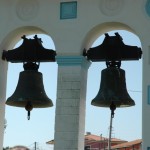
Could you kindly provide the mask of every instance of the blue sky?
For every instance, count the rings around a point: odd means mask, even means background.
[[[38,142],[40,148],[47,150],[51,146],[46,146],[46,142],[54,138],[54,131],[56,100],[57,76],[57,66],[56,62],[54,63],[41,63],[39,70],[43,75],[43,79],[45,90],[49,98],[51,98],[55,106],[49,108],[41,109],[33,109],[31,113],[31,119],[27,121],[27,113],[24,108],[20,108],[16,107],[6,106],[6,114],[7,126],[4,137],[4,146],[24,145],[32,147],[34,142]],[[137,61],[132,61],[122,62],[122,66],[121,68],[125,70],[126,74],[126,79],[127,89],[129,94],[135,101],[136,105],[132,107],[126,108],[120,108],[116,109],[114,118],[113,123],[113,128],[112,137],[118,138],[129,141],[141,138],[142,118],[141,120],[142,110],[142,60]],[[100,83],[101,73],[102,69],[105,69],[106,67],[104,62],[96,62],[92,63],[88,71],[87,91],[86,108],[86,120],[85,133],[88,132],[98,135],[102,134],[104,137],[108,137],[109,126],[110,118],[110,112],[109,108],[105,108],[97,107],[91,105],[91,101],[96,95],[99,89]],[[19,73],[23,70],[22,64],[15,64],[9,63],[8,75],[7,86],[7,98],[12,95],[18,82]],[[130,45],[141,47],[140,41],[138,37],[131,33],[126,31],[118,31],[122,37],[125,44]],[[54,45],[51,38],[45,35],[38,35],[38,37],[41,37],[43,42],[43,47],[51,49],[55,49]],[[99,45],[103,40],[105,36],[101,36],[93,43],[93,47]],[[113,35],[115,31],[108,33],[111,35]]]

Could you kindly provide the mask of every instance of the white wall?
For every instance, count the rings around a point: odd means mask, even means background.
[[[149,128],[150,124],[149,118],[150,110],[148,103],[147,104],[148,96],[147,87],[150,83],[150,78],[149,80],[150,72],[149,66],[150,64],[149,55],[150,37],[149,31],[150,25],[150,18],[146,12],[145,7],[147,0],[94,0],[96,1],[88,0],[77,0],[77,18],[71,19],[60,19],[60,2],[70,2],[70,0],[28,0],[12,0],[14,1],[1,0],[0,11],[0,16],[1,20],[0,27],[1,35],[0,33],[1,52],[4,48],[7,49],[11,48],[17,39],[24,34],[39,33],[43,33],[47,34],[51,36],[55,44],[58,57],[59,56],[81,56],[84,48],[90,47],[92,43],[97,37],[106,32],[115,29],[124,29],[130,31],[134,33],[140,38],[143,50],[143,116],[143,148],[144,150],[149,146],[150,132]],[[6,73],[7,63],[1,60],[0,63],[1,102],[1,107],[2,112],[0,117],[0,121],[3,122],[4,118],[4,111],[5,87]],[[3,127],[0,127],[1,137],[0,139],[2,144]]]

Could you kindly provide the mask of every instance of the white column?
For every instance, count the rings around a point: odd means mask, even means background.
[[[56,58],[58,65],[58,74],[57,93],[56,108],[55,125],[54,150],[84,150],[84,142],[85,122],[85,105],[86,95],[87,75],[87,71],[89,67],[90,63],[90,62],[86,60],[83,56],[57,56]]]
[[[6,92],[6,87],[7,71],[7,62],[2,60],[1,58],[0,63],[0,148],[1,150],[3,149],[3,145],[4,131],[5,113],[5,108]]]
[[[142,100],[142,150],[150,150],[150,50],[149,41],[147,42],[146,38],[145,40],[142,44],[143,54],[143,78],[142,83],[143,81],[143,87],[142,91],[143,95]],[[138,113],[137,115],[137,120],[138,118]]]

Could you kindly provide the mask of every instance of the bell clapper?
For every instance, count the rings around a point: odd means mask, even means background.
[[[110,122],[109,136],[108,145],[108,150],[111,150],[111,137],[112,127],[112,123],[114,116],[115,113],[114,112],[116,108],[116,106],[112,100],[112,102],[110,106],[111,113]]]
[[[28,120],[30,120],[30,112],[33,108],[33,106],[30,101],[28,101],[25,107],[25,109],[26,109],[28,113],[27,116]]]
[[[114,112],[116,108],[116,106],[112,100],[112,102],[110,106],[111,114],[111,118],[114,118],[114,114],[116,114]]]
[[[28,114],[27,119],[30,120],[30,111],[28,111]]]

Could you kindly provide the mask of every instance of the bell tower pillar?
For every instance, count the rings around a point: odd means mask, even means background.
[[[3,139],[4,131],[5,119],[4,115],[5,117],[5,107],[6,91],[6,87],[7,71],[7,63],[3,62],[5,61],[0,60],[0,73],[1,71],[0,76],[0,90],[1,88],[0,93],[0,149],[3,149]]]
[[[87,71],[89,67],[90,63],[82,56],[57,56],[56,58],[58,65],[58,73],[57,94],[56,108],[55,123],[55,143],[54,150],[80,150],[84,149],[84,144],[85,112],[86,93],[87,75]]]

